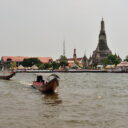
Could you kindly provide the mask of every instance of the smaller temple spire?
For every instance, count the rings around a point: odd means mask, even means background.
[[[74,48],[73,58],[76,59],[77,57],[76,53],[76,49]]]

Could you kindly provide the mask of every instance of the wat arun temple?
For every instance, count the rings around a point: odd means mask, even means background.
[[[92,56],[90,56],[89,60],[86,56],[85,54],[84,57],[78,58],[77,57],[76,53],[76,49],[74,49],[73,56],[73,58],[68,58],[68,63],[72,63],[73,62],[79,64],[77,65],[83,65],[83,67],[96,67],[98,65],[103,65],[103,62],[105,58],[107,58],[108,55],[112,55],[112,53],[107,44],[106,34],[105,29],[105,23],[103,19],[101,21],[101,26],[99,35],[99,39],[98,44],[95,51],[94,50]],[[82,61],[82,64],[81,63]]]
[[[90,59],[92,65],[97,65],[102,64],[104,59],[109,55],[112,54],[112,53],[107,44],[106,34],[105,29],[105,24],[103,19],[102,18],[101,25],[101,29],[99,35],[99,41],[97,47],[95,51],[93,51],[92,57]]]

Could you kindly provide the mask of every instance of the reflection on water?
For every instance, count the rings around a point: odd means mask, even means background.
[[[122,74],[96,73],[98,74],[92,73],[72,74],[70,73],[57,73],[60,77],[60,85],[57,93],[45,95],[35,89],[31,88],[32,81],[34,80],[35,76],[34,74],[24,74],[20,73],[22,74],[18,74],[9,81],[4,80],[0,80],[0,128],[60,128],[127,128],[128,124],[128,80],[128,74]],[[43,74],[45,79],[50,74]]]
[[[60,100],[59,98],[59,94],[55,93],[51,93],[53,94],[45,94],[42,99],[45,103],[45,104],[49,105],[47,104],[54,105],[61,104],[62,102],[61,98]]]

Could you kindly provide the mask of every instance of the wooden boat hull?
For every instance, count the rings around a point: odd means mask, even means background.
[[[15,74],[15,72],[13,72],[9,75],[0,75],[0,79],[8,80],[14,76]]]
[[[37,89],[41,92],[46,93],[54,93],[56,89],[59,85],[59,82],[57,78],[54,78],[47,83],[43,85],[38,86],[40,85],[34,85],[34,84],[31,86]]]

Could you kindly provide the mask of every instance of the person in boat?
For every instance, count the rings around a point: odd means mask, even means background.
[[[45,81],[43,80],[43,76],[39,75],[38,74],[36,82],[42,82],[44,85]]]

